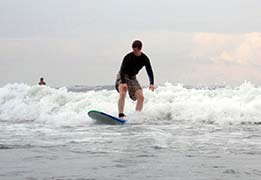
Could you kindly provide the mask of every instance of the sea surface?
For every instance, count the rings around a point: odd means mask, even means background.
[[[55,88],[40,86],[31,86],[24,84],[8,84],[0,88],[0,180],[42,179],[51,180],[143,180],[226,180],[261,180],[261,87],[246,82],[239,86],[191,87],[167,83],[158,87],[154,93],[144,88],[145,99],[144,110],[140,113],[134,112],[135,104],[127,97],[126,102],[126,111],[128,123],[124,125],[103,125],[97,124],[88,117],[87,112],[94,109],[106,112],[113,115],[117,115],[117,93],[111,86],[99,86],[95,87],[81,86]]]

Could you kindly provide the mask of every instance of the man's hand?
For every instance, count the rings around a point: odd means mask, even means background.
[[[153,91],[155,90],[155,87],[152,83],[149,87],[150,90]]]

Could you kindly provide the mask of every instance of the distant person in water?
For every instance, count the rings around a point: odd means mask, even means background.
[[[44,78],[40,78],[40,82],[37,84],[42,85],[46,85],[45,80],[44,82]]]
[[[144,97],[142,89],[136,77],[140,70],[145,66],[149,79],[150,84],[148,88],[152,91],[154,91],[155,87],[154,86],[154,77],[152,68],[150,62],[149,58],[141,51],[142,49],[142,42],[138,40],[135,40],[132,45],[132,47],[133,51],[127,54],[123,59],[119,73],[118,73],[115,85],[116,90],[119,92],[118,108],[119,114],[119,118],[123,118],[126,117],[124,113],[124,108],[126,95],[128,90],[129,97],[134,101],[138,100],[137,101],[136,107],[136,111],[141,111],[143,107]]]

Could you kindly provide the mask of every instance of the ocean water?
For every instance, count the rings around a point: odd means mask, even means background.
[[[108,87],[91,88],[87,87],[55,88],[41,86],[29,86],[25,84],[8,84],[0,89],[0,180],[30,179],[49,179],[106,180],[110,179],[121,180],[129,179],[170,180],[174,179],[183,180],[209,180],[214,179],[261,180],[261,88],[250,83],[245,83],[237,87],[196,88],[166,83],[158,87],[154,93],[144,88],[145,102],[143,113],[134,113],[135,103],[128,98],[126,102],[126,113],[128,117],[128,124],[122,125],[98,125],[88,117],[87,112],[94,109],[117,115],[117,92]]]

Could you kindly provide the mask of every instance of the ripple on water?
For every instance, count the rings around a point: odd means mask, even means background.
[[[31,144],[19,145],[10,145],[0,144],[0,150],[9,149],[25,149],[33,147]]]
[[[239,172],[233,169],[227,169],[223,171],[223,173],[228,174],[239,174]]]

